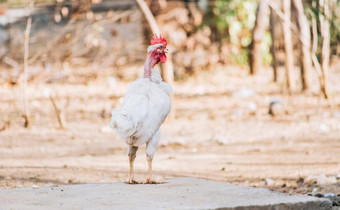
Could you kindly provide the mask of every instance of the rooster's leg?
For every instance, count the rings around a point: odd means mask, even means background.
[[[139,182],[135,181],[134,178],[134,161],[136,157],[136,153],[138,149],[138,147],[132,146],[130,146],[128,150],[128,152],[130,168],[129,180],[128,183],[131,184],[139,184]]]
[[[147,156],[148,166],[148,171],[147,182],[150,183],[148,182],[152,181],[152,159],[147,153],[146,158]]]
[[[166,183],[164,182],[159,182],[152,179],[152,162],[157,145],[160,138],[160,131],[157,131],[150,141],[148,143],[147,141],[146,151],[146,155],[148,163],[148,174],[146,182],[148,184],[157,184]]]
[[[155,181],[152,180],[152,159],[147,153],[146,158],[147,156],[148,166],[148,170],[147,183],[151,183]]]

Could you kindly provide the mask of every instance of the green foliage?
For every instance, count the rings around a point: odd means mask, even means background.
[[[336,0],[337,1],[332,1],[331,6],[330,6],[332,14],[331,21],[331,30],[330,34],[331,38],[331,45],[337,45],[340,41],[340,5],[340,1]]]
[[[271,64],[272,62],[272,55],[270,50],[272,41],[270,32],[268,31],[267,30],[263,38],[262,42],[261,51],[263,59],[263,63],[266,64]]]
[[[256,0],[218,0],[212,8],[210,8],[211,13],[207,21],[208,25],[215,27],[216,31],[213,30],[216,35],[216,41],[222,42],[222,40],[226,40],[233,46],[238,48],[237,54],[233,53],[230,58],[233,61],[238,64],[246,64],[248,61],[248,55],[247,51],[249,46],[251,42],[251,32],[255,22],[256,16],[256,12],[258,1]]]
[[[247,46],[250,44],[251,38],[250,40],[251,30],[255,22],[256,14],[257,1],[253,0],[245,0],[247,1],[239,0],[224,0],[220,1],[216,1],[216,6],[212,9],[215,16],[215,21],[217,28],[218,32],[221,38],[229,38],[231,43],[236,45]]]
[[[328,3],[331,5],[329,5],[331,16],[329,20],[330,24],[330,42],[331,46],[337,46],[340,41],[340,26],[339,28],[340,22],[340,1],[336,0],[332,0]],[[306,15],[309,21],[310,25],[312,25],[312,19],[316,19],[318,26],[318,44],[322,43],[321,42],[321,36],[320,27],[319,23],[321,16],[325,16],[322,10],[318,7],[318,0],[312,0],[307,3],[304,4],[305,12]],[[316,53],[317,56],[320,61],[321,54],[320,56],[320,48]]]

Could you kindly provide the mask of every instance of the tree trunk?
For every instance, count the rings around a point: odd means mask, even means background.
[[[297,20],[299,31],[299,38],[301,45],[301,72],[302,90],[310,90],[311,86],[311,82],[310,73],[312,68],[311,53],[311,41],[309,24],[307,19],[304,13],[304,9],[303,7],[302,0],[293,0],[293,4],[297,12]]]
[[[266,28],[267,28],[266,19],[268,16],[268,8],[269,8],[266,0],[261,0],[257,9],[257,11],[255,25],[252,32],[252,41],[250,47],[250,72],[253,76],[254,75],[258,73],[262,65],[262,59],[261,46],[262,40],[264,36]]]
[[[321,92],[322,92],[325,98],[327,98],[327,92],[325,92],[324,76],[322,70],[322,68],[320,64],[316,55],[317,48],[318,42],[317,23],[316,19],[314,16],[312,19],[312,32],[313,36],[312,53],[312,59],[317,75],[319,79]]]
[[[34,3],[33,0],[31,0],[30,3],[29,7],[30,9],[30,14],[27,20],[27,23],[26,28],[24,34],[24,64],[23,69],[24,67],[23,84],[23,95],[24,107],[24,111],[23,116],[25,120],[24,126],[27,128],[31,127],[31,117],[29,109],[28,96],[27,97],[28,81],[27,82],[28,78],[29,65],[28,61],[29,53],[29,40],[31,27],[32,19],[31,15],[32,13]]]
[[[283,0],[283,15],[284,13],[283,29],[285,54],[286,62],[285,60],[286,78],[288,91],[291,93],[294,89],[294,81],[293,76],[294,64],[293,53],[292,38],[290,25],[291,9],[291,1],[289,0]]]
[[[282,27],[280,23],[280,22],[275,20],[276,16],[274,15],[277,15],[272,7],[270,7],[270,32],[272,41],[271,46],[272,61],[273,75],[273,81],[276,82],[278,81],[278,67],[277,52],[279,44],[279,39],[281,39],[281,37],[282,33],[279,33],[276,27],[278,27],[278,24],[280,24],[279,27]]]
[[[316,18],[314,16],[312,19],[312,33],[313,37],[312,42],[312,59],[314,66],[316,72],[320,83],[321,91],[323,88],[323,75],[322,71],[321,66],[316,55],[317,48],[318,42],[317,24]]]
[[[329,3],[328,0],[319,0],[319,5],[322,12],[323,10],[323,14],[320,14],[320,27],[322,40],[321,53],[321,66],[323,75],[323,79],[321,87],[323,93],[326,99],[330,98],[329,97],[328,88],[328,73],[329,69],[330,51],[330,25],[328,20],[330,19]]]
[[[144,15],[152,31],[152,33],[157,34],[161,34],[160,28],[159,27],[152,13],[147,5],[144,0],[136,0],[137,3],[140,9]]]

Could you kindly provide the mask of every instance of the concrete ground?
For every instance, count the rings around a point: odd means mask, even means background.
[[[253,209],[257,210],[264,209],[273,209],[277,210],[288,209],[298,209],[313,210],[332,209],[330,201],[323,199],[301,195],[292,195],[275,192],[266,189],[241,186],[195,178],[177,178],[168,180],[168,183],[156,185],[129,185],[121,182],[115,183],[86,184],[82,185],[70,185],[53,187],[0,189],[0,209],[62,209],[239,209]]]

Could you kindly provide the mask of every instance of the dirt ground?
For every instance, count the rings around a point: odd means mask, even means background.
[[[266,187],[277,191],[293,193],[340,193],[340,92],[335,86],[339,76],[333,82],[332,98],[329,103],[314,93],[288,95],[281,92],[280,86],[271,82],[269,77],[260,76],[254,77],[248,76],[245,71],[235,71],[231,68],[203,73],[187,81],[179,82],[174,85],[173,114],[162,125],[162,138],[154,159],[154,174],[156,179],[161,180],[173,177],[192,176],[250,186]],[[118,81],[110,77],[102,77],[84,84],[29,84],[30,108],[33,119],[33,126],[29,129],[23,128],[22,107],[22,88],[15,86],[4,85],[0,86],[0,188],[7,188],[126,181],[128,173],[128,158],[126,152],[127,147],[117,134],[109,129],[110,114],[112,107],[119,107],[129,83]],[[146,178],[147,168],[144,146],[138,151],[136,161],[136,179],[142,181]],[[58,129],[58,122],[51,103],[47,96],[47,92],[52,92],[59,106],[65,113],[67,125],[65,129]],[[278,101],[274,117],[268,114],[271,101]]]

